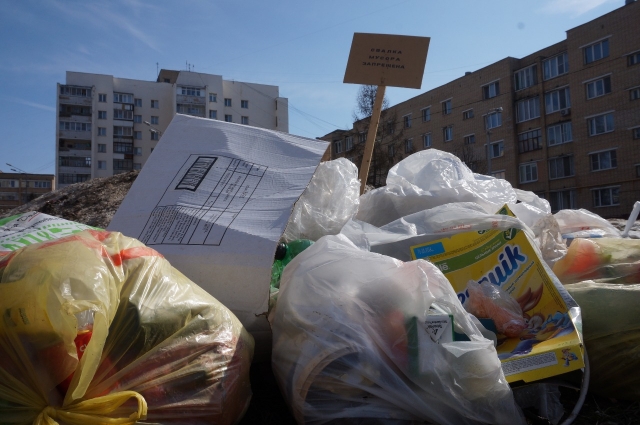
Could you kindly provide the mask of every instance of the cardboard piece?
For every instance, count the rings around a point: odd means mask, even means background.
[[[327,147],[326,142],[258,128],[176,114],[107,228],[136,238],[163,254],[171,264],[229,308],[256,338],[256,359],[270,353],[270,329],[265,316],[268,306],[271,270],[277,243],[285,228],[294,204],[307,186]]]
[[[512,228],[507,230],[489,230],[459,233],[450,237],[415,245],[410,248],[412,259],[426,258],[439,268],[451,283],[463,305],[468,297],[467,282],[473,280],[481,284],[496,285],[515,299],[520,299],[527,326],[518,337],[509,338],[498,335],[498,344],[496,348],[507,381],[511,383],[521,380],[531,382],[579,369],[584,367],[584,355],[581,336],[578,332],[575,314],[577,305],[539,256],[523,230]],[[506,204],[498,213],[513,216]]]
[[[355,33],[353,39],[343,83],[352,83],[357,84],[414,88],[420,89],[422,81],[430,39],[429,37],[362,33]]]

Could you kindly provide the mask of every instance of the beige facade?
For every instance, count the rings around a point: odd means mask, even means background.
[[[54,176],[49,174],[11,173],[4,173],[0,171],[0,210],[8,209],[12,209],[28,202],[44,194],[52,191],[54,186]]]
[[[177,113],[222,120],[247,125],[288,132],[288,100],[279,96],[279,88],[274,86],[224,80],[222,76],[183,71],[161,70],[156,81],[132,80],[105,75],[73,72],[67,72],[66,84],[58,84],[57,93],[56,154],[57,159],[56,172],[58,187],[141,168],[148,159],[161,136],[173,117]]]
[[[640,200],[640,24],[640,2],[631,3],[569,31],[565,40],[519,59],[509,57],[389,108],[387,116],[394,117],[395,133],[389,133],[381,122],[379,150],[394,155],[390,165],[418,150],[434,148],[455,153],[477,172],[505,178],[515,187],[536,192],[550,201],[553,210],[568,208],[585,208],[607,217],[628,216],[634,202]],[[333,132],[321,138],[332,142],[332,158],[346,156],[359,165],[361,152],[359,141],[367,123],[363,119],[345,133]],[[348,145],[345,140],[350,137],[353,143]],[[401,131],[401,140],[396,136]]]

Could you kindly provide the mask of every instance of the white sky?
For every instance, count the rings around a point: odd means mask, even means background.
[[[289,98],[289,132],[315,139],[337,128],[350,128],[358,86],[342,83],[353,32],[359,32],[430,36],[431,42],[421,90],[388,87],[387,94],[391,106],[508,56],[522,57],[565,38],[565,31],[624,5],[624,0],[351,0],[298,1],[230,0],[115,0],[111,1],[79,0],[0,0],[0,122],[4,132],[0,142],[0,170],[10,172],[7,162],[28,172],[53,173],[55,168],[55,128],[56,82],[64,83],[66,70],[108,74],[123,78],[156,80],[156,62],[160,68],[182,70],[190,63],[194,71],[222,75],[225,79],[279,85],[281,96]]]

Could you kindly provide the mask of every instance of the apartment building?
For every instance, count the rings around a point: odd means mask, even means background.
[[[567,208],[586,208],[605,217],[627,216],[640,196],[640,24],[640,3],[629,1],[624,6],[567,32],[566,39],[519,59],[509,57],[389,108],[380,124],[378,151],[390,159],[384,173],[392,165],[417,150],[435,148],[456,154],[476,172],[507,179],[515,187],[532,191],[549,200],[554,211]],[[332,158],[344,156],[359,164],[368,121],[360,120],[344,133],[335,131],[320,138],[332,142]],[[381,184],[372,171],[369,183]]]
[[[28,202],[40,196],[45,193],[52,191],[54,186],[54,176],[50,174],[12,173],[5,173],[0,170],[0,210],[7,210],[15,208]]]
[[[148,159],[163,133],[176,113],[184,114],[288,132],[288,99],[279,96],[279,88],[275,86],[225,80],[221,76],[187,71],[162,70],[156,81],[135,80],[105,75],[67,71],[65,84],[57,84],[56,160],[56,173],[58,188],[97,177],[104,177],[141,168]]]

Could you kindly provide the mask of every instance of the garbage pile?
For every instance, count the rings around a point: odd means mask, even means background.
[[[86,226],[37,213],[31,213],[0,221],[0,295],[0,308],[4,314],[0,326],[0,417],[3,423],[63,424],[133,423],[144,420],[155,423],[190,424],[233,424],[239,421],[247,408],[251,397],[249,370],[253,353],[253,339],[229,310],[171,266],[157,251],[119,233],[96,230],[83,230]]]

